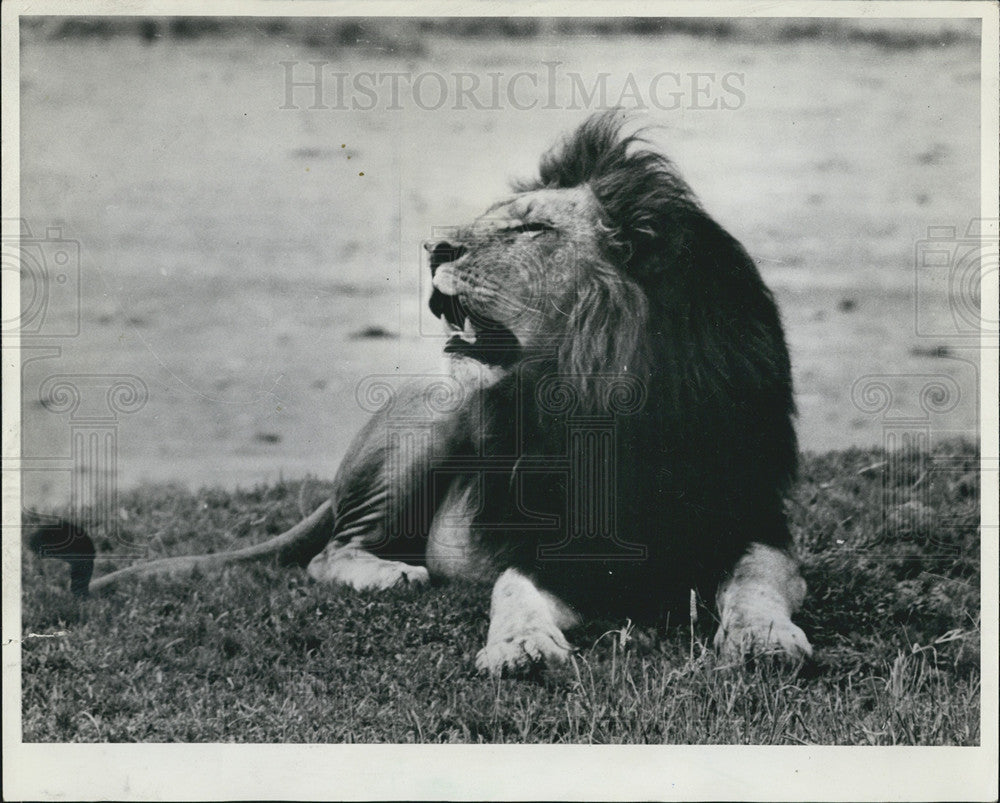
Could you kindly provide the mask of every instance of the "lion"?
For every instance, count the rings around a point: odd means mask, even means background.
[[[795,559],[783,505],[798,462],[790,362],[778,309],[749,254],[704,209],[671,162],[617,110],[592,116],[542,158],[538,178],[513,185],[512,192],[446,240],[426,244],[432,288],[428,307],[450,333],[444,348],[450,378],[432,377],[397,388],[376,387],[377,411],[352,444],[336,475],[332,498],[291,531],[261,545],[222,555],[172,558],[123,569],[89,583],[93,592],[129,576],[167,573],[271,556],[305,566],[315,580],[366,590],[467,578],[492,587],[488,639],[474,661],[483,674],[510,675],[566,661],[574,649],[565,633],[595,618],[624,617],[640,622],[687,609],[691,590],[715,603],[719,625],[713,643],[724,658],[766,653],[802,662],[812,654],[808,638],[792,620],[807,592]],[[89,580],[86,552],[77,533],[72,542],[79,586]],[[42,552],[59,553],[44,537],[34,539]]]

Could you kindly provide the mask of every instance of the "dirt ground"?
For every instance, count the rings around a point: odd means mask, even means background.
[[[978,358],[973,337],[978,300],[977,238],[965,236],[979,213],[979,51],[975,40],[897,49],[871,43],[722,41],[681,35],[596,37],[551,33],[539,38],[493,41],[430,36],[414,51],[397,54],[373,47],[317,48],[276,39],[240,38],[145,43],[131,38],[27,42],[21,56],[21,214],[34,240],[23,248],[50,258],[60,247],[71,255],[66,282],[51,285],[40,334],[23,338],[24,504],[48,506],[62,501],[104,465],[124,488],[148,481],[231,487],[310,474],[329,479],[367,413],[357,399],[358,384],[367,376],[437,372],[442,336],[423,304],[428,291],[420,242],[475,215],[506,191],[508,178],[531,174],[543,149],[588,114],[571,96],[575,74],[587,90],[606,72],[610,103],[633,82],[644,94],[659,72],[680,74],[678,108],[647,113],[666,128],[658,137],[712,214],[748,247],[782,306],[796,373],[801,447],[818,451],[884,443],[901,430],[932,439],[978,434]],[[524,78],[517,90],[539,101],[533,110],[456,108],[453,97],[438,111],[403,98],[395,108],[384,91],[372,110],[312,107],[312,90],[285,86],[312,78],[311,61],[322,61],[331,98],[336,72],[445,76],[501,74],[504,87],[518,71],[541,77],[537,90]],[[110,404],[108,390],[124,374],[141,397]],[[74,409],[58,396],[59,376],[82,390],[86,398]],[[24,308],[37,308],[33,279],[22,274]],[[558,80],[547,85],[545,62],[558,62]],[[438,95],[433,76],[425,81],[425,105]]]

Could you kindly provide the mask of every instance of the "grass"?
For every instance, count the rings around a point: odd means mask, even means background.
[[[301,571],[262,565],[238,567],[192,580],[137,582],[103,598],[79,602],[66,593],[65,565],[25,555],[23,593],[23,739],[34,742],[492,742],[975,745],[980,734],[979,603],[979,455],[973,445],[948,442],[927,453],[893,454],[859,449],[806,458],[789,510],[811,592],[799,620],[816,646],[815,662],[800,671],[765,663],[744,667],[720,667],[709,648],[713,628],[709,611],[702,610],[697,626],[638,628],[627,622],[603,623],[576,635],[580,649],[571,664],[527,680],[491,680],[476,676],[472,660],[487,635],[488,592],[471,584],[363,595],[313,584]],[[314,483],[289,483],[232,494],[157,486],[140,489],[122,498],[117,535],[95,530],[99,550],[140,551],[152,557],[248,544],[295,522],[327,488]],[[118,565],[105,556],[97,572]]]

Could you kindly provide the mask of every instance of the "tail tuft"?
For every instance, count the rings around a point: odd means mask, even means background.
[[[93,541],[81,527],[65,519],[54,519],[35,528],[27,538],[27,546],[41,558],[56,558],[66,561],[70,567],[70,590],[75,596],[84,597],[88,595],[90,581],[93,573],[96,551]]]

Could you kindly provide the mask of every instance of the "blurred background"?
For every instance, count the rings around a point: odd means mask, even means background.
[[[109,482],[120,489],[151,482],[230,488],[312,475],[328,480],[367,415],[355,394],[364,377],[439,372],[443,336],[424,306],[429,290],[421,243],[476,215],[507,191],[509,179],[531,175],[543,150],[593,112],[617,104],[664,128],[656,136],[708,209],[751,252],[782,307],[795,370],[801,446],[811,452],[894,442],[898,431],[919,439],[978,438],[979,277],[984,255],[980,224],[980,60],[978,20],[481,19],[24,17],[21,29],[21,242],[4,241],[4,268],[21,271],[22,318],[3,323],[22,332],[23,502],[48,509]]]

